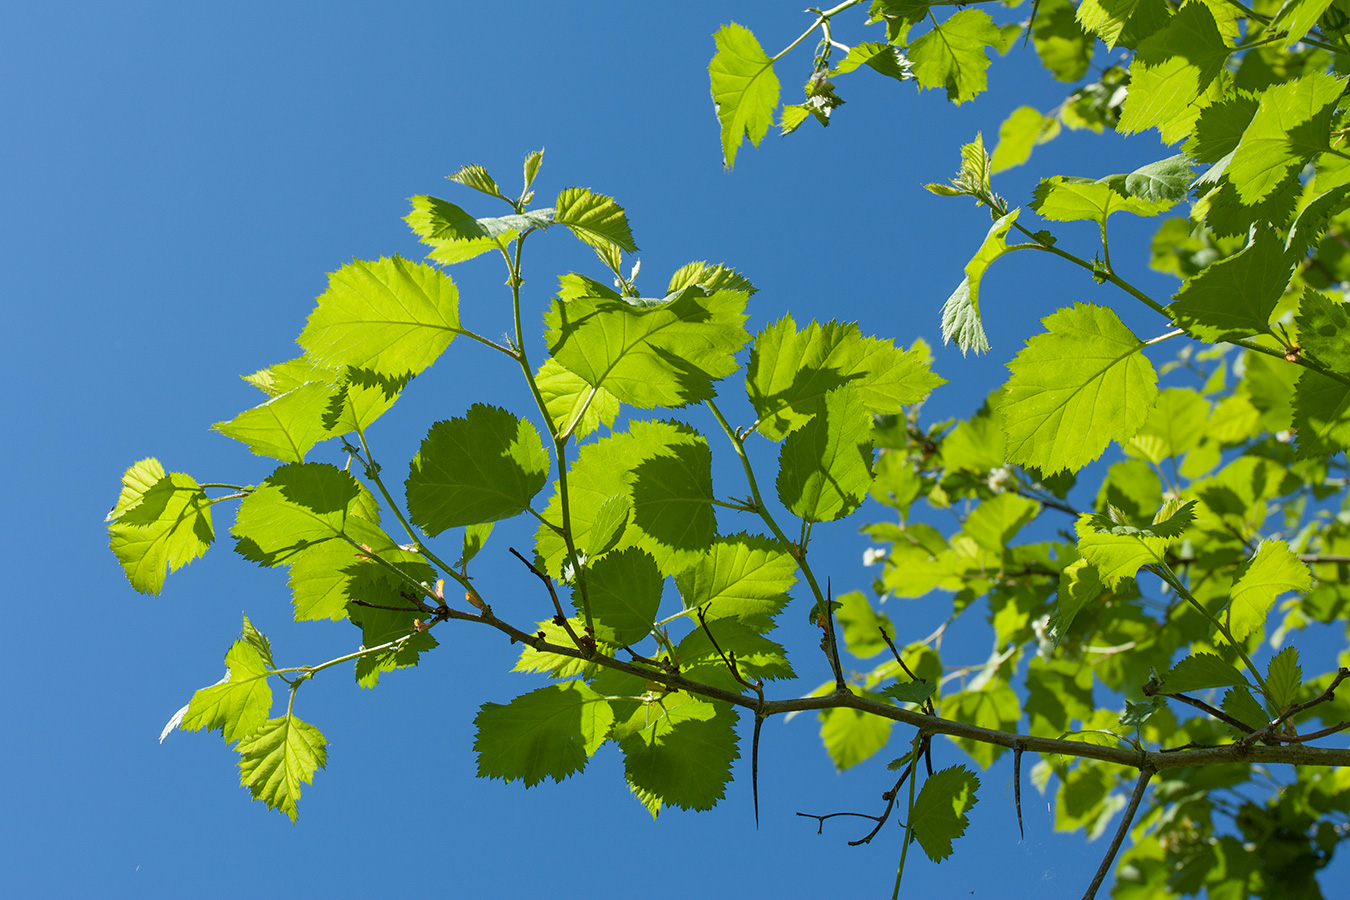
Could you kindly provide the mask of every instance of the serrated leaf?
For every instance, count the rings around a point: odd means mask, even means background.
[[[665,301],[642,307],[623,300],[589,297],[554,302],[546,318],[548,343],[553,359],[591,386],[606,390],[620,400],[643,409],[680,406],[714,397],[713,382],[734,372],[738,366],[735,356],[750,338],[744,328],[747,293],[724,290],[710,294],[697,285],[685,288]]]
[[[1079,518],[1077,525],[1078,548],[1083,557],[1096,568],[1102,581],[1114,590],[1124,578],[1134,578],[1141,567],[1164,562],[1168,539],[1148,534],[1137,528],[1116,532],[1100,529],[1092,516],[1085,514]]]
[[[978,687],[943,696],[939,709],[940,716],[995,730],[1013,730],[1021,717],[1021,706],[1016,694],[1004,679],[996,678]],[[962,738],[952,738],[980,767],[987,768],[1003,753],[1005,748]]]
[[[1175,322],[1201,340],[1217,342],[1269,331],[1269,319],[1287,284],[1291,265],[1278,238],[1269,228],[1259,228],[1250,244],[1239,253],[1211,265],[1186,281],[1168,310]]]
[[[354,261],[329,276],[329,287],[320,297],[298,340],[309,356],[323,365],[363,367],[381,375],[397,377],[420,372],[432,364],[460,330],[457,289],[449,277],[435,268],[393,256],[372,262]]]
[[[865,65],[881,74],[902,81],[914,78],[910,61],[898,47],[884,42],[862,42],[852,47],[844,58],[835,67],[832,74],[845,74]]]
[[[494,523],[480,523],[467,526],[463,537],[461,555],[457,565],[465,565],[479,553],[493,530]]]
[[[1299,560],[1283,540],[1263,540],[1253,557],[1242,566],[1232,588],[1228,619],[1228,625],[1235,639],[1242,640],[1252,633],[1263,629],[1267,613],[1278,596],[1289,591],[1309,591],[1312,587],[1311,573],[1307,565]]]
[[[721,129],[721,144],[725,168],[732,169],[742,139],[747,137],[756,148],[772,123],[774,111],[778,105],[780,86],[771,61],[749,29],[734,22],[721,28],[713,35],[717,50],[709,66],[711,91]]]
[[[846,383],[826,394],[819,413],[784,440],[780,451],[777,489],[780,500],[795,515],[809,522],[833,521],[850,513],[865,500],[872,478],[871,419],[857,391]]]
[[[1225,693],[1221,709],[1229,716],[1246,725],[1253,730],[1259,730],[1270,722],[1270,717],[1260,704],[1253,696],[1247,687],[1238,686]]]
[[[843,634],[844,645],[850,654],[860,659],[867,659],[886,649],[887,645],[881,633],[884,627],[886,635],[894,635],[895,631],[885,614],[878,614],[861,591],[855,591],[840,595],[835,600],[840,605],[835,615]]]
[[[347,611],[348,619],[362,631],[361,648],[367,651],[405,638],[401,644],[361,656],[355,662],[354,673],[358,684],[365,688],[374,688],[378,683],[381,675],[397,668],[417,666],[421,653],[438,647],[438,642],[432,634],[418,629],[415,622],[426,615],[412,607],[412,602],[404,595],[408,588],[375,563],[367,561],[359,565],[352,579],[350,596],[381,608],[350,603]],[[407,559],[413,554],[405,553],[403,558],[394,560],[400,568],[415,575],[422,583],[430,584],[435,575],[426,563]],[[401,612],[392,607],[408,608]]]
[[[1008,459],[1052,474],[1064,470],[1075,471],[1098,457],[1112,440],[1122,444],[1132,437],[1145,420],[1158,392],[1153,368],[1141,351],[1144,344],[1109,309],[1079,302],[1042,320],[1048,332],[1032,338],[1008,367],[1012,373],[998,407],[1004,418]]]
[[[166,473],[157,459],[147,458],[134,464],[124,473],[119,498],[107,518],[110,548],[121,564],[133,588],[142,593],[159,594],[168,572],[175,571],[204,554],[214,539],[209,501],[203,488],[191,477],[182,473]]]
[[[964,834],[968,821],[966,814],[977,802],[976,792],[979,786],[979,778],[963,766],[954,766],[936,772],[926,780],[914,802],[909,823],[915,838],[932,861],[939,862],[947,858],[952,853],[952,841]]]
[[[478,777],[500,778],[507,782],[521,779],[528,788],[550,776],[556,783],[584,769],[588,759],[608,737],[615,716],[607,700],[582,681],[568,681],[547,686],[518,697],[509,704],[484,703],[475,719],[477,734],[473,747],[478,756]]]
[[[254,798],[263,800],[269,808],[281,810],[294,822],[296,818],[301,784],[311,784],[314,772],[326,765],[326,740],[317,728],[291,715],[281,718],[268,720],[251,735],[241,740],[236,747],[241,756],[239,763],[242,785],[249,788]]]
[[[980,10],[966,9],[960,11],[911,43],[908,52],[914,76],[923,88],[945,87],[948,99],[957,105],[972,99],[987,88],[986,71],[990,61],[985,51],[986,46],[1000,46],[1003,39],[1000,30],[988,14]]]
[[[1132,15],[1140,5],[1140,0],[1082,0],[1077,9],[1076,18],[1085,29],[1095,34],[1103,40],[1108,50],[1113,48],[1121,38]]]
[[[562,190],[557,198],[553,215],[553,223],[567,226],[580,240],[598,250],[608,246],[630,253],[637,251],[624,209],[612,198],[577,186]]]
[[[1272,712],[1278,714],[1292,706],[1297,698],[1302,682],[1302,674],[1296,647],[1290,646],[1282,650],[1269,661],[1266,682],[1270,702],[1273,707]]]
[[[1064,82],[1078,81],[1086,73],[1096,43],[1093,37],[1085,33],[1075,18],[1076,6],[1066,0],[1041,0],[1031,21],[1032,41],[1044,67],[1052,73],[1057,80]]]
[[[632,501],[626,494],[617,494],[602,503],[596,512],[589,537],[590,544],[583,548],[588,558],[594,559],[610,551],[623,536],[632,514]]]
[[[1125,177],[1125,193],[1148,202],[1172,204],[1186,199],[1193,177],[1192,170],[1194,163],[1184,154],[1180,154],[1140,167]]]
[[[195,691],[180,722],[180,728],[191,731],[220,729],[226,743],[232,743],[250,735],[267,720],[272,701],[272,694],[268,680],[272,665],[269,651],[265,656],[258,642],[248,638],[252,625],[245,616],[244,637],[234,643],[225,656],[226,674],[220,683]]]
[[[1026,162],[1035,146],[1045,143],[1057,136],[1060,130],[1059,119],[1044,115],[1032,106],[1021,106],[1014,110],[1000,126],[998,142],[991,159],[991,169],[994,174],[1019,166]]]
[[[1217,655],[1209,653],[1202,653],[1189,656],[1179,661],[1162,679],[1162,690],[1168,693],[1180,693],[1224,687],[1247,686],[1247,680],[1237,669]]]
[[[1075,618],[1082,609],[1102,595],[1105,589],[1096,568],[1084,559],[1080,559],[1061,570],[1055,610],[1049,621],[1049,633],[1055,647],[1059,646],[1070,629]]]
[[[733,618],[761,632],[772,630],[774,618],[788,602],[788,593],[796,581],[796,561],[768,537],[742,534],[717,538],[696,563],[676,576],[676,584],[686,609],[702,607],[708,621],[726,618]]]
[[[305,454],[318,442],[330,436],[330,430],[324,425],[324,417],[336,389],[333,384],[323,381],[313,381],[269,399],[266,403],[242,412],[232,420],[215,423],[213,430],[245,444],[254,454],[273,458],[286,462],[303,462]]]
[[[587,569],[586,584],[597,639],[620,646],[638,643],[651,632],[660,603],[664,579],[652,557],[634,547],[604,556]],[[573,589],[573,606],[581,610],[581,595],[579,590]]]
[[[424,195],[410,197],[413,209],[404,219],[423,242],[458,257],[453,260],[437,258],[441,262],[459,261],[475,256],[487,249],[503,248],[521,232],[545,228],[554,221],[554,209],[542,209],[496,217],[475,217],[457,205],[441,199]]]
[[[1350,448],[1350,385],[1312,370],[1303,370],[1295,392],[1293,425],[1297,429],[1298,455],[1300,459],[1319,458]]]
[[[760,419],[756,430],[773,440],[779,440],[812,418],[827,393],[845,383],[854,383],[866,410],[873,414],[897,413],[905,404],[919,402],[945,381],[930,370],[928,357],[917,349],[901,350],[886,341],[862,336],[856,324],[811,323],[799,333],[791,317],[785,316],[754,337],[746,383],[750,399]]]
[[[731,776],[731,763],[739,757],[735,730],[737,713],[729,705],[698,702],[685,704],[666,711],[648,726],[621,739],[618,744],[624,755],[625,774],[630,784],[666,805],[698,810],[711,809],[725,795],[725,785]]]
[[[1241,202],[1246,205],[1254,204],[1266,197],[1291,173],[1299,169],[1314,155],[1330,148],[1330,118],[1345,87],[1345,81],[1323,72],[1315,72],[1301,78],[1269,87],[1262,92],[1257,109],[1224,173],[1237,190]]]
[[[328,464],[304,463],[279,467],[241,502],[232,532],[239,541],[238,551],[247,558],[270,566],[287,562],[289,555],[318,543],[342,537],[352,521],[365,519],[367,524],[376,516],[372,501],[349,473]]]
[[[523,164],[523,169],[524,191],[528,192],[532,185],[542,164],[542,158],[545,151],[542,147],[539,151],[531,152],[526,158]]]
[[[712,264],[702,261],[696,261],[684,265],[672,275],[667,288],[667,296],[673,295],[684,288],[697,285],[709,293],[725,290],[742,292],[751,296],[758,291],[751,282],[738,272],[722,264]]]
[[[914,681],[893,684],[884,689],[881,693],[885,696],[900,703],[912,703],[921,704],[934,694],[935,686],[931,681]]]
[[[545,407],[557,433],[570,433],[580,440],[602,426],[612,427],[621,407],[620,400],[603,387],[593,387],[581,376],[565,368],[556,359],[548,358],[536,374],[536,383],[545,403]]]
[[[527,510],[534,495],[546,484],[551,461],[534,426],[503,409],[476,403],[463,416],[435,423],[412,461],[406,484],[409,518],[431,537],[452,527],[495,521],[511,517]]]
[[[636,546],[653,556],[663,574],[673,574],[696,562],[711,542],[717,526],[712,508],[711,455],[706,440],[684,424],[657,421],[633,423],[628,430],[582,446],[569,471],[570,513],[573,539],[578,547],[588,547],[601,506],[620,493],[630,499],[634,510],[630,523],[614,548],[620,550]],[[537,531],[536,548],[549,574],[559,579],[567,552],[560,534],[547,524]],[[562,527],[562,503],[556,491],[543,515],[544,521]]]
[[[1116,175],[1097,180],[1068,176],[1055,176],[1041,181],[1036,188],[1031,206],[1043,217],[1052,221],[1093,221],[1103,226],[1111,214],[1122,212],[1148,217],[1159,214],[1172,205],[1172,201],[1154,201],[1126,193],[1127,176]]]
[[[1199,111],[1198,103],[1219,76],[1230,51],[1208,7],[1203,2],[1184,5],[1162,28],[1141,42],[1130,67],[1131,79],[1129,93],[1125,100],[1117,130],[1126,135],[1157,126],[1167,144],[1186,136]]]
[[[954,338],[964,355],[972,349],[977,353],[988,352],[990,346],[981,321],[979,305],[979,289],[983,274],[993,262],[1010,250],[1005,238],[1020,212],[1020,207],[995,220],[979,249],[965,267],[965,278],[943,305],[941,323],[944,345]]]
[[[450,180],[488,195],[502,199],[506,199],[501,193],[495,181],[483,166],[469,163],[447,177]]]
[[[837,707],[820,711],[821,737],[827,752],[837,769],[843,771],[868,759],[884,748],[888,741],[894,724],[892,720],[847,707]],[[880,699],[880,695],[869,692],[854,690],[861,696],[875,700]]]
[[[735,619],[707,620],[708,632],[699,626],[682,639],[676,649],[676,657],[680,660],[681,672],[693,680],[739,693],[746,689],[735,677],[727,664],[733,660],[741,677],[749,681],[787,679],[796,677],[782,646]],[[708,630],[717,643],[709,639]]]

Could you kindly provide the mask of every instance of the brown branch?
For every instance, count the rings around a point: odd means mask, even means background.
[[[1248,737],[1253,733],[1253,728],[1205,702],[1181,693],[1160,693],[1161,696],[1172,698],[1198,709],[1204,712],[1217,720],[1240,730]],[[1144,693],[1149,694],[1146,686]]]
[[[1020,839],[1025,840],[1021,799],[1020,776],[1023,748],[1019,746],[1014,749],[1014,796]]]
[[[347,601],[352,604],[363,607],[384,610],[404,612],[435,612],[434,608],[426,605],[420,605],[416,607],[404,607],[381,605],[353,598]]]
[[[1297,714],[1322,703],[1334,699],[1334,692],[1341,682],[1350,677],[1350,669],[1341,666],[1330,685],[1319,695],[1311,700],[1291,707],[1265,727],[1242,738],[1241,743],[1250,743],[1259,739],[1265,739],[1267,735],[1279,728],[1282,724]]]
[[[1153,770],[1144,767],[1140,772],[1136,785],[1116,833],[1096,874],[1082,900],[1094,900],[1096,892],[1109,871],[1140,804],[1147,786],[1154,774]]]
[[[556,613],[554,621],[563,627],[579,650],[582,650],[584,659],[591,658],[587,646],[576,633],[572,627],[569,619],[564,613],[553,585],[552,580],[539,570],[513,547],[508,547],[509,551],[521,561],[538,579],[542,581],[550,596]],[[484,614],[488,614],[485,609]],[[593,651],[593,647],[589,648]]]
[[[820,646],[825,653],[833,671],[836,684],[836,693],[849,693],[838,652],[838,644],[833,613],[832,590],[830,586],[830,581],[827,577],[827,586],[826,601],[824,611],[819,617],[822,621],[816,622],[823,630]]]

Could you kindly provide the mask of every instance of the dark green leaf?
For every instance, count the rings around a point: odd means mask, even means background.
[[[952,854],[952,841],[963,835],[968,824],[966,813],[977,803],[976,792],[979,786],[979,779],[963,766],[954,766],[934,773],[924,784],[914,802],[909,824],[918,842],[932,861],[940,862]]]
[[[1187,657],[1179,661],[1164,677],[1162,683],[1162,690],[1169,693],[1183,693],[1214,688],[1244,686],[1248,684],[1247,680],[1238,670],[1218,656],[1210,653],[1199,653]]]
[[[475,719],[477,734],[473,748],[478,756],[478,776],[505,780],[523,780],[528,788],[551,776],[556,783],[583,769],[588,759],[608,737],[615,716],[608,702],[582,681],[567,681],[542,688],[518,697],[507,705],[484,703]]]
[[[651,632],[662,595],[663,578],[652,558],[635,547],[604,556],[589,567],[586,575],[587,593],[598,639],[616,645],[636,644]],[[578,609],[582,608],[580,590],[573,589],[573,604]]]
[[[779,498],[792,513],[810,522],[832,521],[850,513],[865,500],[872,476],[871,420],[859,394],[852,386],[845,384],[826,394],[820,410],[810,421],[785,439],[780,452],[777,486]]]
[[[624,755],[625,773],[631,785],[663,803],[685,809],[705,810],[712,808],[725,795],[725,785],[731,776],[731,764],[738,756],[735,728],[738,714],[727,704],[695,702],[664,710],[658,708],[651,724],[622,738],[618,743]]]

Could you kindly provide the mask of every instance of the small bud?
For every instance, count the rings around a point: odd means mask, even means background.
[[[444,601],[444,579],[438,579],[435,584],[433,593],[437,600]]]

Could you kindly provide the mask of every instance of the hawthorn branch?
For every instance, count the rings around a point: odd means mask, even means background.
[[[521,561],[544,585],[552,601],[555,611],[555,622],[561,625],[566,631],[579,650],[586,646],[572,627],[569,618],[564,614],[551,580],[513,547],[512,547],[508,550]]]
[[[1117,830],[1097,872],[1084,895],[1083,900],[1094,900],[1097,890],[1111,869],[1114,860],[1135,816],[1148,784],[1155,773],[1152,769],[1146,767],[1141,770],[1133,792]]]

